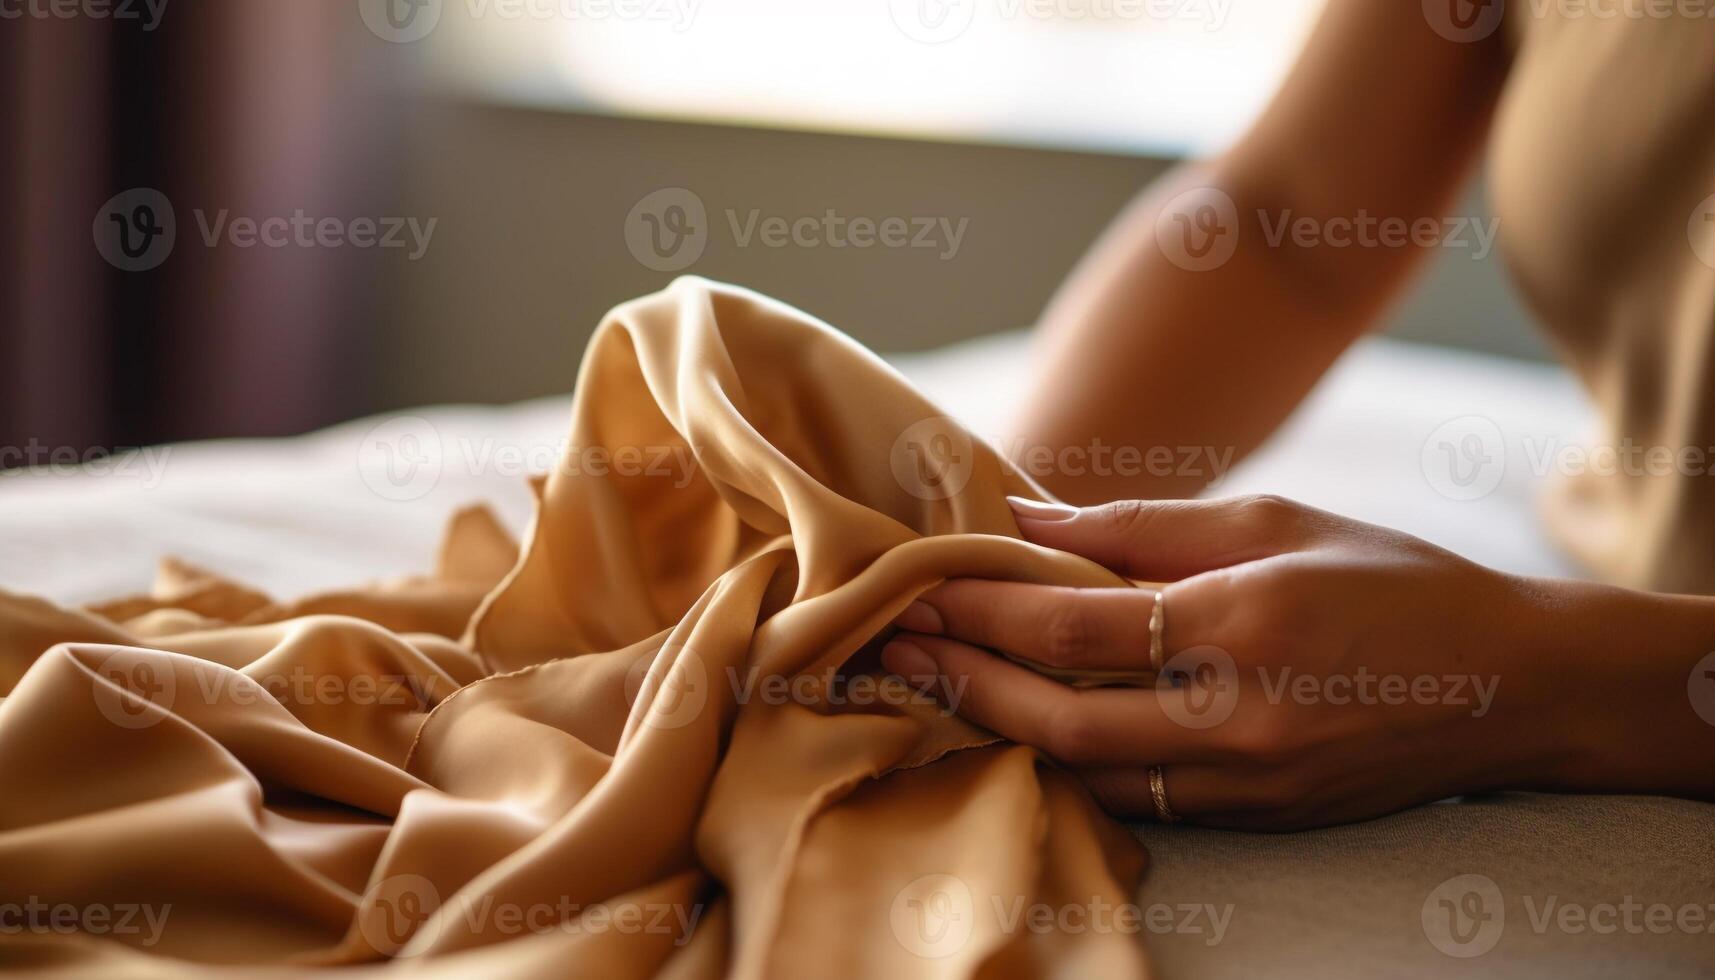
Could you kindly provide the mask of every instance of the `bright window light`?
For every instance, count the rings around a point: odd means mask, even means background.
[[[621,114],[906,136],[1159,153],[1209,153],[1231,141],[1259,111],[1298,51],[1324,0],[449,0],[433,44],[435,64],[453,84],[505,99]]]

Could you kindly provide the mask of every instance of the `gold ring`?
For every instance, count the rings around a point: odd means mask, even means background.
[[[1164,668],[1164,625],[1165,615],[1164,590],[1156,590],[1148,627],[1150,638],[1150,662],[1153,669],[1159,674]]]
[[[1179,819],[1169,806],[1166,793],[1163,773],[1160,766],[1151,766],[1148,771],[1150,789],[1156,816],[1159,822],[1166,824],[1176,823]]]

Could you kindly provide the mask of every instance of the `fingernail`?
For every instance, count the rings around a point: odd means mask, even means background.
[[[940,613],[932,606],[920,600],[913,602],[893,620],[894,625],[912,632],[938,634],[944,631],[944,623]]]
[[[1033,501],[1022,497],[1010,496],[1006,499],[1017,516],[1041,522],[1064,522],[1075,518],[1080,511],[1076,508],[1062,504],[1055,504]]]
[[[936,662],[915,642],[895,639],[885,646],[882,655],[883,665],[891,672],[903,678],[914,686],[922,686],[932,682],[939,674]]]

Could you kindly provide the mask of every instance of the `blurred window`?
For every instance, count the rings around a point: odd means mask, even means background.
[[[1259,111],[1299,48],[1324,0],[445,0],[441,21],[430,42],[436,69],[450,84],[494,98],[621,114],[883,134],[1155,153],[1204,153],[1222,148]]]

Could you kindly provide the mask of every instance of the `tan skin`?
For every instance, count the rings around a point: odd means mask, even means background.
[[[1216,647],[1233,665],[1230,676],[1180,672],[1179,687],[1072,689],[994,653],[1075,669],[1134,669],[1147,662],[1153,590],[1078,590],[973,580],[946,582],[904,613],[883,657],[889,669],[917,683],[964,692],[957,710],[1002,735],[1036,746],[1083,776],[1100,803],[1119,816],[1154,816],[1147,771],[1160,764],[1173,811],[1192,824],[1281,831],[1352,821],[1459,794],[1504,788],[1664,794],[1715,800],[1715,726],[1699,717],[1686,687],[1695,665],[1715,647],[1715,599],[1638,593],[1585,583],[1506,576],[1408,536],[1270,497],[1189,502],[1211,475],[1130,476],[1046,473],[1047,488],[1083,509],[1014,503],[1027,540],[1089,557],[1134,580],[1166,582],[1166,652]],[[1243,229],[1234,258],[1210,272],[1175,266],[1155,239],[1160,208],[1185,187],[1219,187],[1245,216],[1260,210],[1326,219],[1365,213],[1410,219],[1446,214],[1479,154],[1508,65],[1501,35],[1477,44],[1448,42],[1430,29],[1417,2],[1332,0],[1301,61],[1251,133],[1216,162],[1182,170],[1140,198],[1076,270],[1045,316],[1039,389],[1028,403],[1023,446],[1233,446],[1241,457],[1270,434],[1350,343],[1374,325],[1425,257],[1415,249],[1264,247],[1255,228]],[[1231,716],[1209,728],[1186,725],[1169,701],[1201,688],[1230,699]],[[1365,677],[1435,684],[1407,697],[1343,697],[1328,679]],[[1320,683],[1305,697],[1279,686],[1282,668]]]

